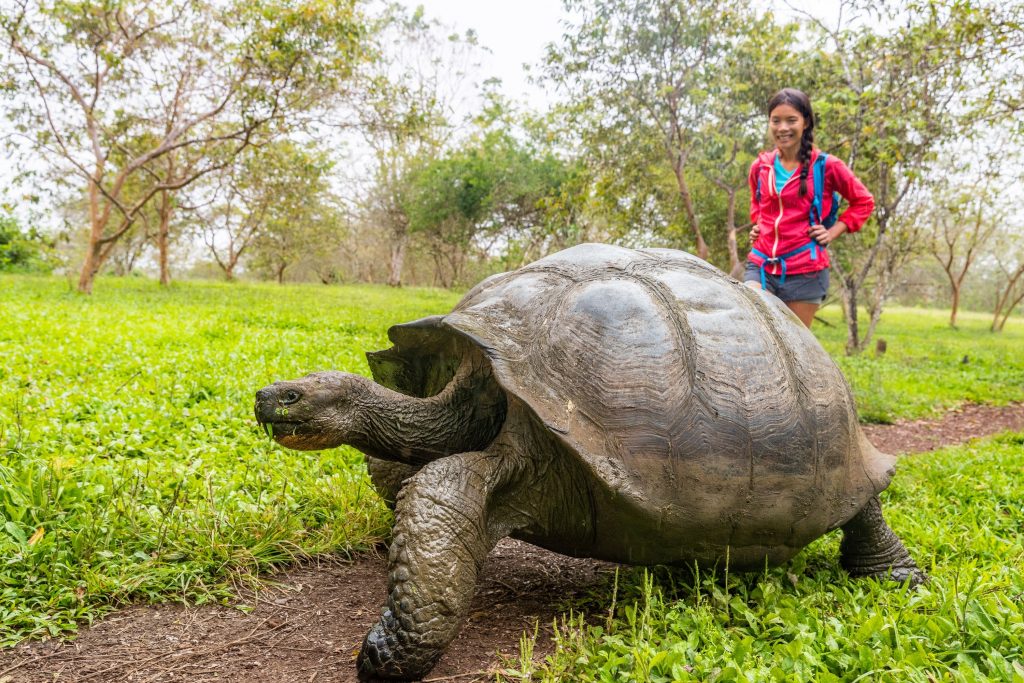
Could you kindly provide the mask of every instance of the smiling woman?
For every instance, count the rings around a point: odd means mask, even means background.
[[[761,154],[752,165],[749,178],[751,192],[752,248],[743,277],[747,283],[777,296],[809,327],[828,290],[830,264],[827,246],[842,233],[858,231],[874,209],[874,201],[870,193],[841,160],[827,155],[814,146],[815,117],[808,95],[787,87],[775,94],[768,103],[769,132],[776,149]],[[837,220],[833,220],[840,194],[850,206]]]

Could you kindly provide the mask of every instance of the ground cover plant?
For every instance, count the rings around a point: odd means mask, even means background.
[[[111,607],[133,600],[228,599],[233,585],[299,556],[359,551],[385,540],[391,518],[369,487],[359,454],[346,448],[306,454],[281,450],[258,431],[252,416],[253,391],[271,381],[326,368],[368,373],[363,351],[385,347],[389,324],[449,310],[459,295],[444,291],[357,286],[180,283],[166,289],[141,279],[109,279],[92,298],[79,297],[64,280],[24,276],[0,276],[0,643],[9,644],[30,635],[67,633]],[[843,329],[818,326],[815,331],[851,379],[863,415],[881,421],[924,416],[967,399],[988,402],[1024,400],[1024,358],[1013,350],[1024,346],[1024,323],[1012,319],[1001,336],[988,333],[985,318],[964,315],[959,330],[948,329],[941,314],[907,308],[886,316],[879,332],[890,344],[884,357],[843,358]],[[821,601],[819,619],[859,605],[883,599],[889,594],[841,581],[827,542],[773,575],[778,595],[802,605],[809,594],[786,592],[789,572],[798,577],[797,585],[844,586]],[[688,594],[628,573],[619,584],[618,605],[642,598],[633,615],[669,613],[704,594],[702,618],[723,619],[710,586]],[[920,505],[899,475],[895,496],[905,490],[907,502],[893,501],[893,523],[915,548],[928,547],[928,529],[904,531],[900,510],[915,511]],[[736,590],[756,591],[757,584],[731,576],[724,616],[732,620]],[[1002,499],[1010,523],[1021,524],[1019,487]],[[980,482],[949,476],[956,496],[985,496],[969,488]],[[611,630],[596,640],[565,641],[563,652],[585,653]],[[961,567],[962,581],[993,570],[979,560],[976,573],[969,562]],[[734,667],[739,674],[756,667],[760,652]],[[771,621],[764,609],[747,607],[761,621]],[[957,541],[944,551],[950,556],[967,546]],[[946,521],[928,518],[925,523],[942,528]],[[612,625],[613,634],[621,639],[625,627]],[[826,309],[825,319],[838,320],[838,312]],[[1019,622],[1006,632],[1020,638]],[[1021,448],[1010,442],[995,453]],[[1021,477],[1020,464],[1005,475]],[[609,663],[602,671],[627,671]]]
[[[559,625],[556,651],[537,666],[529,658],[532,642],[525,641],[520,662],[511,664],[500,680],[583,681],[1023,681],[1024,669],[1024,434],[1010,434],[904,460],[893,485],[882,495],[885,514],[932,580],[918,590],[874,581],[850,580],[838,566],[839,534],[832,534],[816,541],[787,565],[757,574],[730,575],[723,571],[693,574],[679,570],[630,568],[618,576],[618,584],[594,602],[606,606],[607,619],[595,624],[570,616]]]
[[[28,635],[60,634],[112,605],[135,599],[207,599],[224,595],[231,582],[298,556],[365,549],[386,537],[390,516],[368,486],[360,455],[347,448],[312,454],[283,451],[258,430],[252,415],[253,391],[270,382],[329,367],[368,374],[363,350],[384,347],[389,323],[449,309],[457,297],[441,291],[260,285],[179,284],[165,291],[142,279],[112,280],[90,299],[71,293],[66,283],[58,279],[5,277],[0,283],[0,642],[8,645]]]
[[[820,312],[821,319],[833,326],[817,323],[812,327],[816,335],[842,369],[852,387],[857,400],[859,416],[862,421],[887,423],[899,419],[936,416],[964,402],[1000,404],[1024,399],[1024,320],[1013,318],[1002,334],[990,333],[991,315],[966,311],[959,316],[957,329],[949,327],[947,310],[890,307],[882,319],[877,336],[886,341],[886,351],[880,356],[872,351],[853,357],[844,355],[846,332],[838,309],[829,306]]]

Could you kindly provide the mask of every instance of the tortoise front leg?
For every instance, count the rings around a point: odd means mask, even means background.
[[[420,678],[430,670],[456,635],[474,594],[479,570],[491,549],[506,532],[493,528],[501,525],[489,523],[488,514],[495,493],[507,477],[501,464],[502,459],[485,452],[472,452],[454,455],[428,463],[408,480],[398,495],[394,533],[389,553],[389,595],[380,620],[367,634],[357,661],[359,675],[362,680],[377,678],[406,680]]]
[[[841,527],[844,535],[840,548],[841,554],[840,563],[852,577],[872,577],[902,582],[907,581],[916,586],[928,580],[928,576],[920,570],[901,541],[886,523],[883,517],[879,497],[875,495],[856,516]]]

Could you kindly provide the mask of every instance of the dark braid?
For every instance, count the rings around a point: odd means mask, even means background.
[[[769,116],[774,109],[783,104],[790,105],[804,117],[805,126],[798,155],[798,160],[801,166],[800,177],[800,196],[805,196],[807,192],[807,179],[810,167],[811,154],[813,149],[815,118],[809,97],[801,91],[793,88],[784,88],[774,95],[769,101],[767,109]]]
[[[813,148],[813,135],[812,126],[808,126],[804,131],[802,136],[798,159],[801,165],[800,176],[800,196],[805,196],[807,193],[807,179],[810,166],[811,153]]]

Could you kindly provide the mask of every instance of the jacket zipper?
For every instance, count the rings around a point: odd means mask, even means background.
[[[785,188],[794,178],[796,174],[796,169],[783,186],[783,188],[777,192],[779,203],[779,214],[774,224],[774,241],[771,253],[773,259],[776,257],[779,240],[779,225],[783,217],[783,205],[781,195]],[[773,190],[775,186],[774,157],[770,168],[769,185]],[[777,275],[781,272],[778,263],[774,267],[775,271],[772,275]]]

